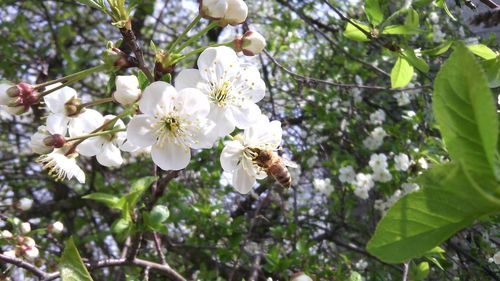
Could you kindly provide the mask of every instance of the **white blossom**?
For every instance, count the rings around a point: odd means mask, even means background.
[[[30,232],[31,230],[31,226],[29,222],[24,222],[20,224],[19,228],[21,233],[25,234]]]
[[[83,131],[87,131],[95,129],[100,125],[100,120],[102,120],[102,115],[98,111],[91,109],[84,109],[77,113],[76,113],[79,102],[76,91],[69,87],[65,87],[43,97],[48,110],[50,112],[46,122],[47,130],[52,134],[59,134],[63,136],[68,132],[71,137],[81,136]]]
[[[333,192],[334,188],[332,184],[331,185],[331,180],[328,178],[324,179],[314,179],[313,181],[313,185],[316,190],[323,194],[328,195],[332,192]]]
[[[61,233],[63,231],[64,227],[64,225],[59,221],[57,221],[49,225],[49,229],[52,233],[57,234]]]
[[[385,114],[384,110],[380,109],[370,114],[370,123],[376,125],[380,125],[384,122],[386,118],[386,114]]]
[[[429,14],[429,19],[433,24],[437,24],[439,21],[439,17],[437,13],[436,12],[432,12],[430,13]]]
[[[428,163],[425,158],[421,157],[422,158],[419,158],[418,162],[421,168],[425,170],[426,169],[428,169]]]
[[[126,76],[117,76],[115,82],[116,86],[116,90],[113,94],[113,98],[119,103],[123,105],[129,105],[137,101],[141,95],[141,91],[139,88],[139,83],[138,78],[134,75],[128,75]]]
[[[379,182],[384,182],[382,183],[388,182],[392,180],[392,174],[386,169],[375,169],[372,175],[373,180]]]
[[[0,233],[0,239],[9,239],[13,237],[13,235],[10,231],[6,230],[2,230]]]
[[[372,176],[368,174],[360,173],[359,172],[356,176],[356,183],[355,181],[356,188],[354,191],[355,195],[362,199],[368,199],[369,196],[368,193],[373,186],[374,186],[374,182]]]
[[[406,194],[416,191],[420,189],[419,185],[415,183],[403,183],[401,187],[402,187],[403,192]]]
[[[344,183],[352,183],[355,181],[356,175],[354,170],[352,166],[348,165],[348,166],[340,168],[339,171],[339,180]]]
[[[84,141],[78,146],[79,152],[82,155],[90,157],[95,156],[97,160],[101,165],[109,167],[119,167],[123,162],[120,150],[124,145],[127,135],[126,131],[119,131],[113,133],[89,138]],[[110,130],[114,130],[125,129],[125,125],[121,119],[117,119],[112,128],[107,128]],[[101,119],[101,125],[111,120],[115,119],[116,116],[112,115],[107,115]],[[87,134],[91,132],[83,132]]]
[[[213,146],[214,138],[207,137],[207,132],[214,127],[213,123],[207,119],[210,109],[207,97],[198,90],[193,88],[185,88],[179,91],[166,82],[159,81],[151,84],[144,91],[139,103],[142,114],[137,115],[129,122],[127,130],[127,138],[130,143],[139,147],[145,147],[152,146],[151,155],[154,163],[164,170],[181,170],[187,166],[191,157],[190,149],[207,148]]]
[[[47,170],[49,174],[54,177],[56,181],[67,179],[70,179],[74,177],[81,183],[85,183],[85,175],[82,169],[77,165],[76,160],[78,153],[74,152],[70,153],[66,156],[67,148],[63,146],[62,148],[58,148],[54,149],[51,153],[42,155],[35,161],[43,165],[43,169]]]
[[[355,266],[358,270],[363,271],[367,268],[368,264],[367,260],[361,259],[355,264]]]
[[[493,261],[496,265],[500,265],[500,251],[497,251],[493,257]]]
[[[44,142],[45,139],[51,135],[48,130],[46,126],[42,125],[43,126],[39,126],[36,133],[32,135],[29,145],[31,149],[34,153],[41,154],[45,154],[50,153],[53,149],[53,147],[47,146]]]
[[[29,198],[23,198],[18,201],[16,205],[17,208],[23,211],[27,211],[27,210],[31,209],[31,208],[33,204],[33,200]]]
[[[281,123],[278,121],[269,122],[268,117],[261,116],[260,120],[254,125],[245,130],[243,134],[235,137],[234,140],[226,143],[220,157],[221,165],[224,170],[232,174],[232,182],[235,189],[240,193],[245,194],[249,192],[257,179],[265,178],[267,175],[263,169],[255,164],[252,159],[255,152],[251,149],[256,148],[264,150],[276,150],[280,144],[282,135]]]
[[[394,157],[395,169],[399,171],[407,171],[411,163],[409,158],[408,155],[404,154],[405,153],[400,153]]]
[[[379,154],[372,154],[370,157],[369,164],[373,171],[384,170],[388,167],[387,158],[387,157],[385,154],[381,153]]]
[[[241,129],[245,129],[254,124],[260,118],[261,112],[259,108],[255,103],[261,100],[265,94],[265,83],[261,78],[258,69],[254,66],[250,66],[240,65],[238,58],[234,50],[224,46],[213,48],[207,48],[200,56],[198,60],[198,69],[186,69],[180,72],[175,81],[175,85],[179,89],[192,88],[197,88],[203,92],[208,98],[210,103],[210,113],[208,118],[217,124],[212,133],[216,137],[225,136],[229,134],[237,127]]]
[[[397,102],[400,107],[410,104],[411,100],[410,98],[410,94],[406,92],[399,92],[395,94],[395,99],[396,97]]]
[[[370,136],[363,140],[363,145],[370,150],[372,150],[372,151],[377,149],[383,144],[383,140],[381,139],[376,139]]]

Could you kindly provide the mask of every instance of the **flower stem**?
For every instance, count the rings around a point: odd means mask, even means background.
[[[86,107],[90,107],[93,106],[110,102],[112,102],[114,101],[113,97],[108,97],[110,98],[105,98],[81,104],[78,108],[78,110],[80,110]]]
[[[218,22],[214,21],[198,33],[189,39],[176,50],[176,53],[180,53],[180,51],[181,51],[192,43],[199,39],[202,36],[212,29],[218,26]]]
[[[201,20],[201,16],[198,15],[185,29],[176,39],[169,47],[168,52],[171,53],[177,45],[196,24]]]
[[[116,133],[117,132],[126,131],[126,128],[119,128],[110,130],[102,131],[101,131],[80,136],[66,139],[66,141],[84,140],[88,138],[104,135]]]
[[[43,83],[35,85],[34,86],[35,89],[48,86],[59,82],[66,82],[71,80],[75,82],[82,79],[87,76],[91,74],[96,72],[103,71],[109,68],[110,67],[106,64],[102,64],[76,73],[60,78]]]
[[[63,83],[63,84],[49,90],[43,91],[45,92],[40,93],[39,98],[41,98],[60,89],[65,87],[75,82],[76,82],[82,78],[74,77],[73,77]]]

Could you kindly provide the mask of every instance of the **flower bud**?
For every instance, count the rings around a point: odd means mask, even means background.
[[[242,23],[246,20],[248,13],[248,7],[244,1],[242,0],[227,0],[227,9],[225,14],[223,18],[220,22],[221,27],[222,26],[226,26],[228,24],[235,26]]]
[[[304,273],[303,272],[300,272],[293,274],[290,279],[290,281],[313,281],[313,279]]]
[[[0,232],[0,239],[9,239],[13,238],[13,234],[11,232],[7,230],[4,230]]]
[[[55,234],[59,234],[63,231],[64,227],[64,226],[61,222],[57,221],[52,224],[49,224],[48,227],[48,231]]]
[[[114,99],[119,103],[123,105],[129,105],[137,101],[141,95],[141,91],[139,88],[139,82],[136,76],[132,75],[127,76],[117,76],[115,82],[116,86],[116,90],[113,95]]]
[[[242,36],[244,37],[239,36],[235,38],[234,43],[235,49],[237,52],[241,51],[247,56],[253,56],[259,54],[263,51],[266,46],[266,41],[264,37],[260,33],[253,31],[248,31]]]
[[[33,200],[28,198],[23,198],[17,202],[17,203],[15,207],[23,211],[27,211],[27,210],[31,209],[31,208],[33,204]]]
[[[199,12],[201,17],[206,18],[212,20],[217,20],[223,18],[225,14],[228,7],[228,1],[226,0],[200,0]]]
[[[22,222],[19,228],[21,233],[25,234],[30,232],[31,231],[31,227],[30,223],[26,222],[23,223]]]
[[[38,257],[39,255],[39,250],[35,246],[33,247],[27,247],[23,249],[25,257],[29,259],[34,259]]]
[[[20,96],[21,92],[20,88],[16,85],[17,86],[13,86],[8,89],[7,88],[6,95],[9,97],[16,97]]]
[[[3,109],[9,113],[15,115],[19,115],[28,111],[29,107],[39,101],[39,94],[35,90],[32,85],[22,82],[14,86],[11,86],[7,84],[0,84],[0,105],[4,106]]]
[[[51,135],[43,139],[44,146],[45,145],[51,147],[57,148],[61,148],[66,142],[66,141],[65,137],[59,134],[53,134],[55,135]]]
[[[21,244],[27,247],[35,247],[36,245],[36,243],[34,239],[30,237],[19,237],[20,244]]]

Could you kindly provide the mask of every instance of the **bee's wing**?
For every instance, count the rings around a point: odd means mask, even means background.
[[[291,168],[297,168],[300,166],[297,163],[291,160],[284,158],[282,158],[283,163],[287,166]]]

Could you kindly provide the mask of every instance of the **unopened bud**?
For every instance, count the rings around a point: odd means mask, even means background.
[[[263,51],[266,46],[266,41],[264,37],[260,33],[253,31],[248,31],[242,36],[237,36],[234,41],[234,49],[238,52],[242,51],[246,56],[253,56],[259,54]]]
[[[25,234],[30,232],[31,231],[31,227],[30,223],[26,222],[25,222],[21,224],[19,228],[21,232],[21,233]]]
[[[65,137],[59,134],[53,134],[55,135],[51,135],[43,139],[44,146],[45,145],[49,147],[60,148],[66,143]]]
[[[34,259],[38,257],[39,256],[39,252],[38,248],[34,247],[26,247],[28,248],[24,248],[23,251],[26,258],[30,259]]]
[[[27,211],[27,210],[31,209],[31,208],[33,204],[33,200],[28,198],[21,198],[23,199],[19,200],[15,206],[17,208],[23,211]]]
[[[200,0],[199,11],[201,17],[212,20],[217,20],[222,18],[225,14],[228,6],[227,1],[209,0]]]
[[[137,101],[141,95],[141,91],[139,88],[139,82],[137,77],[133,75],[127,76],[117,76],[115,82],[116,86],[116,90],[113,94],[114,99],[119,103],[123,105],[129,105]]]
[[[36,245],[36,243],[34,239],[30,237],[20,237],[18,238],[22,238],[22,242],[19,243],[27,247],[35,247]]]
[[[0,232],[0,239],[9,239],[13,238],[13,234],[11,232],[7,230],[4,230]]]
[[[242,23],[246,20],[248,13],[248,7],[244,1],[242,0],[228,0],[227,3],[227,9],[223,18],[218,22],[222,26],[226,26],[227,24],[235,26]]]
[[[48,227],[47,226],[49,232],[56,234],[58,234],[62,232],[64,228],[64,226],[61,222],[57,221],[52,224],[49,224]]]
[[[17,86],[13,86],[9,88],[6,92],[7,96],[12,97],[16,97],[20,96],[21,92],[20,88],[16,85]]]

